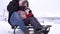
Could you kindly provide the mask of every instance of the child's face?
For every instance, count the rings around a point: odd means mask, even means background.
[[[25,2],[24,5],[25,7],[29,7],[27,5],[27,2]]]

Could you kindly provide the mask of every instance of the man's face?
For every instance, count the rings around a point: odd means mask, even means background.
[[[19,6],[23,6],[23,4],[24,0],[20,0],[19,2]]]

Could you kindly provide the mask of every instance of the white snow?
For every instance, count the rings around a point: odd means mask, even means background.
[[[8,23],[7,21],[0,21],[0,34],[13,34],[13,29],[11,29],[11,27]],[[52,25],[52,28],[51,26],[50,30],[49,34],[60,34],[60,24],[55,24],[51,22],[47,22],[43,23],[40,24],[44,25]],[[22,34],[22,31],[19,29],[17,29],[16,32],[18,34]]]
[[[0,34],[13,34],[13,30],[14,31],[8,23],[9,22],[1,21],[0,22]],[[18,34],[25,34],[19,29],[17,29],[16,32]]]

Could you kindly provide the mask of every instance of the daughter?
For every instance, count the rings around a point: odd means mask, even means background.
[[[33,16],[32,12],[29,7],[28,2],[29,1],[25,1],[21,4],[20,2],[19,5],[21,7],[18,11],[22,18],[23,16],[23,19],[26,19]],[[22,6],[22,4],[23,4],[23,5]]]
[[[24,11],[20,11],[21,13],[19,14],[23,13],[21,14],[23,15],[25,19],[24,20],[25,24],[29,23],[36,29],[41,29],[43,27],[41,25],[37,20],[32,13],[32,12],[29,7],[28,2],[29,1],[24,1],[23,4],[24,8],[25,6]]]

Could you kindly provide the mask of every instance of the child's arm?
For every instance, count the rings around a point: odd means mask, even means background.
[[[29,8],[29,13],[27,14],[27,18],[32,17],[34,16],[31,10]]]
[[[31,13],[30,13],[26,16],[28,17],[26,18],[33,17],[33,14]]]

